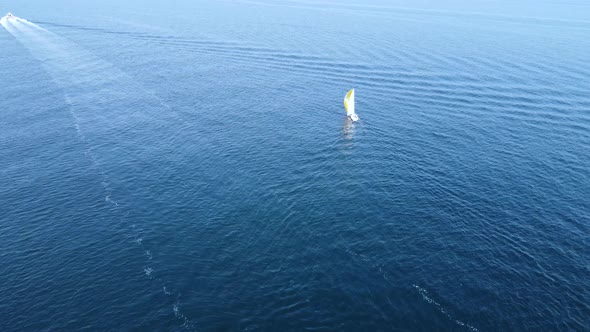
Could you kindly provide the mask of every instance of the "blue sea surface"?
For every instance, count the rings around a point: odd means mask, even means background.
[[[585,1],[359,1],[256,0],[216,1],[45,1],[0,3],[0,13],[12,12],[17,18],[2,19],[0,42],[0,331],[230,331],[241,330],[264,331],[590,331],[590,5]],[[351,123],[344,117],[343,96],[355,87],[359,122]]]

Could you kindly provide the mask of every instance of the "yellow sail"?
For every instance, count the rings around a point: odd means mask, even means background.
[[[344,99],[344,105],[348,116],[350,116],[355,113],[354,89],[350,89],[352,90],[349,90]]]

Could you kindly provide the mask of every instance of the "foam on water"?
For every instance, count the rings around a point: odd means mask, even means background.
[[[178,120],[183,120],[168,105],[164,103],[153,93],[147,92],[123,72],[111,64],[98,58],[64,38],[27,20],[16,17],[11,19],[4,18],[0,19],[0,24],[36,57],[40,60],[46,70],[55,81],[64,90],[64,98],[68,106],[68,111],[79,139],[85,146],[85,155],[91,160],[91,164],[100,175],[105,197],[104,201],[119,213],[123,222],[129,214],[129,208],[124,204],[120,205],[114,198],[118,195],[112,188],[109,177],[96,152],[97,148],[84,132],[83,120],[89,113],[79,114],[81,108],[88,107],[92,110],[92,90],[106,87],[144,91],[139,99],[147,100],[163,109],[167,109]],[[153,258],[152,249],[147,248],[141,236],[141,231],[132,225],[133,235],[136,239],[135,244],[140,247],[147,262],[151,263]],[[166,287],[167,282],[158,277],[154,276],[154,268],[148,265],[143,271],[146,276],[162,284],[163,293],[168,296],[174,296],[175,294]],[[176,294],[176,303],[174,307],[174,316],[182,321],[184,328],[193,328],[189,318],[179,311],[179,294]],[[89,88],[87,94],[71,92],[70,87],[84,84]],[[85,78],[88,70],[92,71],[99,70],[103,74],[99,76],[94,75],[94,80],[90,81]]]
[[[420,294],[425,301],[435,306],[436,309],[444,315],[451,321],[460,326],[464,327],[473,332],[480,331],[471,325],[464,322],[452,316],[447,309],[443,307],[440,303],[436,302],[429,294],[427,290],[417,285],[412,285]],[[389,274],[384,268],[383,264],[369,256],[362,253],[358,253],[348,248],[343,249],[350,255],[359,259],[365,263],[369,263],[373,269],[377,270],[384,280],[390,283],[393,278],[390,278]]]
[[[145,269],[144,267],[144,271],[146,275],[146,276],[151,277],[152,273],[154,270],[154,269],[150,267],[146,267]]]
[[[456,323],[457,325],[465,327],[471,331],[475,332],[479,331],[478,329],[455,318],[449,313],[447,309],[445,309],[442,305],[431,298],[427,290],[417,285],[412,285],[420,294],[425,301],[435,306],[437,310],[443,314],[450,320]]]

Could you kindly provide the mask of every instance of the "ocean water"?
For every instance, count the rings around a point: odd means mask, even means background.
[[[0,3],[0,14],[10,11],[19,18],[2,21],[0,72],[0,331],[133,330],[174,331],[439,331],[590,331],[590,6],[584,1],[503,1],[474,3],[465,1],[181,1],[173,4],[151,1],[56,1]],[[354,86],[360,122],[351,124],[344,117],[342,98]]]

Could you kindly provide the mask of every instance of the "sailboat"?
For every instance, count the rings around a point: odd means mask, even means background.
[[[349,90],[344,99],[344,103],[345,109],[347,113],[347,116],[354,122],[358,121],[359,119],[358,115],[355,112],[355,92],[354,88],[350,90]]]

